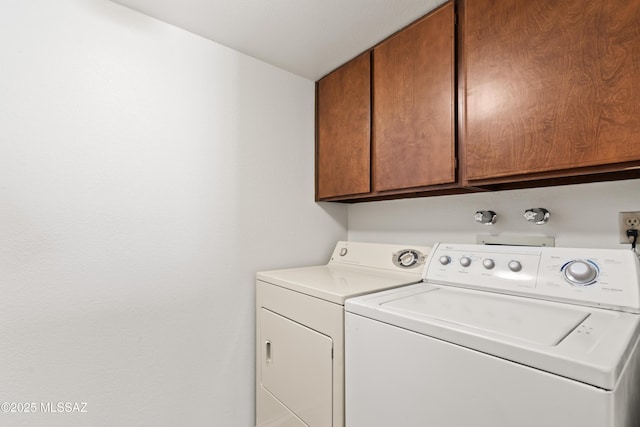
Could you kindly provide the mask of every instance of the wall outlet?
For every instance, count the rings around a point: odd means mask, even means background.
[[[620,243],[631,243],[626,233],[628,229],[633,229],[640,230],[640,211],[636,211],[632,212],[619,212],[619,221],[620,239]]]

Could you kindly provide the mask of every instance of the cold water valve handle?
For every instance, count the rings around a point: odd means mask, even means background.
[[[493,211],[489,210],[484,210],[486,211],[476,211],[475,215],[474,216],[475,221],[484,225],[492,225],[496,223],[497,218],[497,214]]]
[[[523,216],[529,222],[535,223],[537,225],[541,225],[547,223],[549,219],[550,215],[549,211],[544,208],[532,208],[526,210]]]

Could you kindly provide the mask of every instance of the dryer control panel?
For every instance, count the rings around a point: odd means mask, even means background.
[[[636,313],[640,313],[640,269],[637,257],[629,250],[543,247],[497,246],[440,243],[433,246],[422,278],[428,282],[450,285],[580,304]]]
[[[404,272],[414,274],[419,277],[424,267],[426,256],[431,248],[423,246],[409,246],[373,243],[338,241],[329,262],[329,265],[340,265],[359,266],[396,272]]]

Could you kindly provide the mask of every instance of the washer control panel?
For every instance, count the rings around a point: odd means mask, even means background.
[[[540,247],[494,246],[439,243],[433,246],[422,278],[429,282],[487,290],[510,294],[535,297],[640,313],[640,268],[637,258],[631,250]]]

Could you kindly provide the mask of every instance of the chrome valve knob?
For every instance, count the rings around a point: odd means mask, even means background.
[[[491,225],[495,224],[497,219],[497,215],[494,211],[488,210],[484,211],[477,211],[474,216],[475,221],[482,224],[487,225]]]
[[[547,223],[549,219],[550,215],[549,211],[544,208],[533,208],[526,210],[523,216],[529,222],[535,223],[537,225],[541,225]]]

